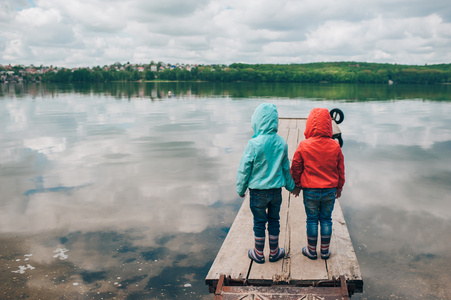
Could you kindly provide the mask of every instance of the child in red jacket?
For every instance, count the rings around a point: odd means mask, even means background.
[[[318,235],[318,222],[320,223],[321,235],[321,259],[328,259],[330,256],[329,246],[332,232],[332,215],[335,199],[340,197],[345,180],[344,161],[343,155],[340,147],[337,141],[331,139],[333,133],[331,117],[329,111],[324,108],[314,108],[310,113],[307,119],[305,133],[305,140],[301,141],[294,155],[291,168],[291,173],[297,188],[296,191],[303,190],[304,204],[307,217],[307,238],[308,246],[302,249],[302,253],[310,259],[317,259],[317,254],[316,250]]]

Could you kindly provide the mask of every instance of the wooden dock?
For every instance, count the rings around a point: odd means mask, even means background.
[[[329,260],[311,260],[301,254],[301,248],[307,244],[306,229],[306,217],[301,193],[299,197],[295,197],[283,188],[282,194],[283,198],[280,214],[280,230],[279,245],[285,248],[287,255],[276,263],[271,263],[267,260],[264,264],[255,264],[247,257],[248,250],[254,247],[253,218],[249,206],[249,198],[248,193],[222,246],[206,278],[206,283],[210,288],[210,292],[215,292],[217,299],[255,299],[245,295],[259,295],[263,299],[279,298],[290,299],[289,295],[296,295],[293,299],[302,295],[321,295],[326,299],[320,290],[319,286],[327,287],[331,286],[339,288],[346,284],[349,295],[355,292],[363,292],[363,282],[359,266],[343,215],[339,201],[336,201],[333,213],[333,231],[330,248],[331,254]],[[290,162],[299,143],[304,137],[306,119],[280,118],[278,134],[285,138],[288,144]],[[340,130],[333,120],[334,136],[341,136]],[[265,257],[269,258],[269,246],[267,237],[265,248]],[[237,287],[231,295],[226,292],[231,290],[224,287],[225,285]],[[324,293],[331,293],[331,288]],[[347,299],[344,294],[340,299]]]

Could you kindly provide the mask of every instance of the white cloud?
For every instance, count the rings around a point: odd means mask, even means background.
[[[338,2],[333,0],[319,1],[308,0],[260,1],[217,0],[185,1],[178,0],[162,1],[133,0],[129,1],[83,0],[66,1],[46,0],[35,1],[33,6],[27,1],[0,0],[0,64],[39,64],[66,66],[88,66],[110,64],[116,61],[142,63],[152,60],[169,62],[194,63],[230,63],[234,62],[273,63],[352,60],[379,62],[418,64],[431,63],[448,63],[451,57],[448,50],[451,46],[451,9],[446,1],[361,1],[351,0]]]
[[[24,25],[32,27],[37,26],[43,26],[54,23],[59,23],[62,19],[61,15],[58,11],[54,9],[44,10],[41,8],[28,8],[30,9],[20,11],[17,16],[17,21],[24,24]]]

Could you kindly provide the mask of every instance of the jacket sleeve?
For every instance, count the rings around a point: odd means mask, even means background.
[[[339,149],[338,159],[337,163],[338,175],[338,181],[337,190],[342,190],[343,187],[345,182],[345,174],[344,157],[342,153],[341,149]]]
[[[293,179],[296,186],[301,186],[301,175],[304,169],[304,165],[302,157],[300,151],[299,147],[298,147],[294,154],[292,162],[291,171],[291,175]]]
[[[290,192],[294,190],[295,186],[295,184],[291,175],[290,169],[290,165],[288,157],[288,145],[286,145],[285,148],[283,160],[282,164],[283,176],[284,174],[286,184],[285,187]]]
[[[239,196],[243,196],[245,193],[248,187],[249,179],[252,172],[254,159],[253,150],[251,143],[248,143],[248,144],[242,156],[238,170],[237,176],[237,180],[236,189]]]

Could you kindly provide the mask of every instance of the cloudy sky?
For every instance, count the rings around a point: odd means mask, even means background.
[[[451,6],[448,0],[341,0],[258,0],[70,0],[0,0],[0,64],[50,65],[67,67],[104,65],[117,62],[148,63],[152,60],[170,63],[229,64],[234,62],[255,63],[301,63],[327,61],[355,61],[415,64],[451,63]]]

